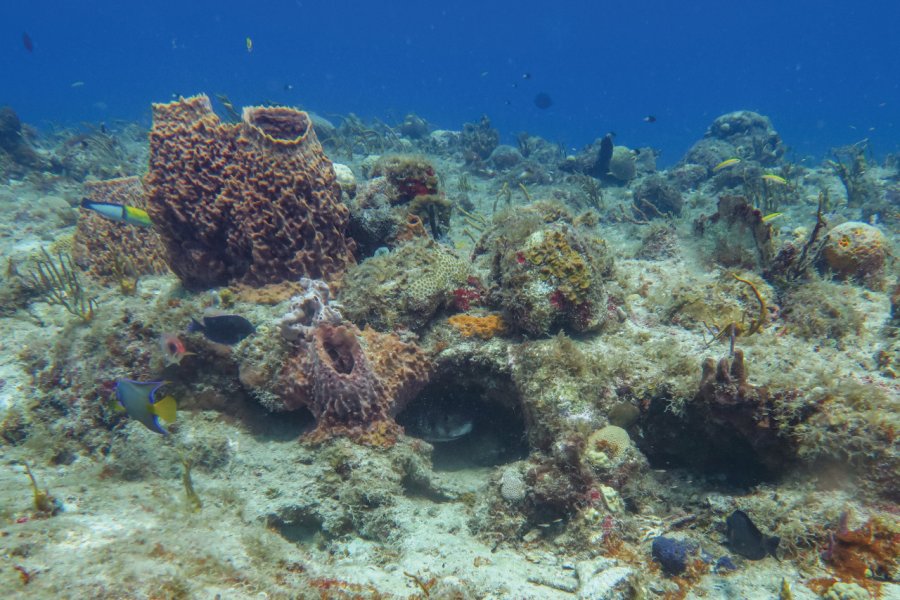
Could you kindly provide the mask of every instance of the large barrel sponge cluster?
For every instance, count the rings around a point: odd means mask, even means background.
[[[167,252],[169,266],[189,289],[203,289],[237,282],[257,286],[308,277],[330,279],[342,273],[353,261],[353,242],[344,236],[349,210],[342,203],[332,164],[325,156],[307,113],[286,107],[245,107],[241,123],[225,124],[213,113],[208,96],[201,95],[169,103],[153,105],[153,126],[150,133],[150,163],[147,178],[148,210]]]

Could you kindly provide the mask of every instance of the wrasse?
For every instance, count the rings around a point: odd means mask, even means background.
[[[788,181],[782,177],[774,174],[765,174],[760,177],[764,180],[781,185],[788,185]]]
[[[147,212],[137,208],[113,203],[97,202],[84,198],[81,202],[81,207],[99,214],[105,218],[114,221],[121,222],[144,227],[152,227],[152,222]]]
[[[742,159],[734,157],[736,158],[730,158],[723,161],[718,164],[713,168],[713,172],[717,172],[721,170],[740,163]]]
[[[766,223],[783,216],[784,212],[775,212],[762,217],[762,222]]]

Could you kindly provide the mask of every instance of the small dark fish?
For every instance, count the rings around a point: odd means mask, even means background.
[[[34,48],[33,42],[31,38],[27,32],[23,32],[22,37],[23,45],[25,49],[29,52],[33,52]]]
[[[655,116],[653,115],[648,115],[643,118],[643,121],[649,123],[653,123],[657,120]]]
[[[553,105],[553,100],[547,93],[541,92],[536,95],[534,99],[534,103],[538,108],[543,110],[548,108]]]
[[[208,339],[213,342],[228,345],[235,344],[255,333],[255,327],[243,316],[229,314],[203,315],[202,323],[192,318],[188,328],[188,332],[200,332]]]
[[[758,529],[747,514],[740,510],[735,510],[726,520],[726,532],[729,547],[735,552],[751,560],[759,560],[764,558],[768,555],[776,556],[776,551],[780,541],[779,536],[766,536]]]

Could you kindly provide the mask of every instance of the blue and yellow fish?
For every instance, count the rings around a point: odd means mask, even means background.
[[[176,402],[173,396],[167,396],[158,401],[155,397],[155,392],[168,382],[163,381],[153,382],[140,382],[126,379],[116,380],[115,392],[118,403],[127,413],[131,417],[140,422],[151,431],[165,435],[169,433],[160,423],[160,418],[169,423],[174,422],[176,418]]]
[[[85,198],[81,202],[81,207],[95,212],[107,219],[114,221],[121,222],[144,227],[152,227],[152,222],[147,212],[141,209],[129,206],[119,204],[102,202],[95,202]]]

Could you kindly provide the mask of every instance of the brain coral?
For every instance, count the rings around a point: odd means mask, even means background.
[[[239,282],[256,286],[304,277],[330,278],[342,273],[353,260],[353,242],[344,236],[349,212],[340,201],[340,193],[331,162],[325,157],[307,113],[284,107],[245,107],[240,124],[221,123],[212,110],[208,96],[201,95],[166,104],[153,104],[153,126],[150,133],[150,163],[147,177],[148,209],[166,249],[169,265],[187,288],[198,289]]]
[[[866,223],[850,221],[834,227],[828,234],[821,251],[821,261],[840,278],[854,278],[869,281],[879,277],[888,254],[886,238],[879,229]]]
[[[106,284],[121,283],[122,278],[167,273],[164,248],[158,236],[153,230],[108,220],[93,212],[83,210],[79,216],[72,248],[73,258],[79,266],[86,269],[93,277]],[[85,196],[92,201],[127,205],[146,210],[146,203],[143,187],[138,177],[126,177],[103,181],[85,183]]]
[[[465,284],[468,271],[468,264],[456,255],[452,249],[428,239],[419,238],[403,244],[386,254],[370,258],[349,271],[344,280],[340,299],[346,316],[355,322],[366,323],[380,330],[388,330],[400,325],[413,329],[420,329],[427,325],[438,310],[452,301],[454,290]]]

